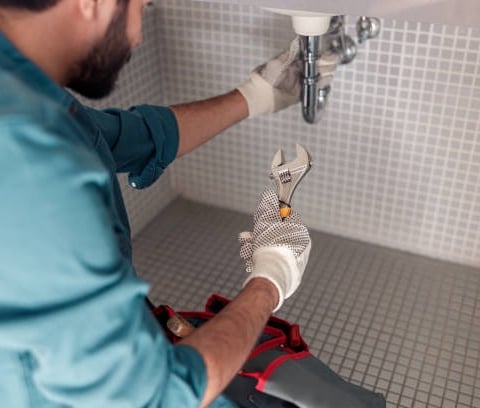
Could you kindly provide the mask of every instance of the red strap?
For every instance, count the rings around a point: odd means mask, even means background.
[[[279,338],[270,340],[258,346],[251,354],[249,358],[252,358],[263,351],[276,346],[280,344],[284,344],[291,349],[296,352],[308,351],[309,349],[307,344],[301,336],[298,324],[291,324],[287,321],[279,318],[275,316],[271,316],[264,329],[264,332]],[[212,294],[207,301],[204,312],[177,312],[182,316],[188,318],[197,318],[203,320],[209,320],[231,301],[227,298],[216,294]],[[167,329],[166,324],[169,318],[173,316],[175,312],[172,308],[166,305],[162,305],[154,308],[153,313],[164,329],[171,341],[178,341],[177,336],[172,336],[171,332]]]
[[[307,357],[311,355],[307,350],[302,352],[282,355],[271,362],[259,376],[257,384],[255,388],[259,391],[263,392],[266,384],[274,372],[284,363],[289,360],[298,360]]]

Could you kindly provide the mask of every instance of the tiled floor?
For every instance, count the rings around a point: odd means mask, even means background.
[[[345,378],[353,382],[385,394],[390,407],[421,408],[480,407],[480,270],[433,260],[312,231],[313,249],[301,288],[283,307],[278,316],[300,323],[303,335],[310,344],[312,352]],[[237,293],[244,279],[243,265],[238,253],[237,233],[251,228],[251,218],[246,215],[177,199],[158,216],[134,241],[135,261],[139,274],[152,284],[151,298],[156,303],[167,303],[178,309],[188,310],[201,308],[211,292],[233,297]]]

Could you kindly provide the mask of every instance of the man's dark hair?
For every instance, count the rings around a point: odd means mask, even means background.
[[[57,4],[60,0],[0,0],[0,7],[8,7],[20,9],[27,9],[33,11],[40,11],[45,10]],[[119,3],[128,3],[129,0],[118,0]]]
[[[8,7],[20,9],[27,9],[33,11],[39,11],[47,9],[57,4],[61,0],[0,0],[0,7]]]

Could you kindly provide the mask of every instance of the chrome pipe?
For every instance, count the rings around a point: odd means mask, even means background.
[[[330,88],[329,84],[320,89],[320,72],[317,71],[316,63],[323,52],[329,52],[339,55],[339,64],[347,64],[353,61],[357,53],[357,45],[353,39],[345,33],[345,15],[331,17],[330,26],[326,33],[321,35],[307,36],[299,35],[300,47],[300,56],[303,66],[303,71],[301,77],[301,92],[302,112],[304,120],[308,123],[312,124],[318,121],[319,117],[318,113],[326,108]],[[356,26],[359,43],[363,42],[378,35],[380,31],[380,20],[372,17],[360,17]]]
[[[318,108],[318,93],[317,86],[319,78],[319,74],[316,67],[316,62],[320,55],[322,42],[322,36],[300,36],[300,44],[301,56],[303,63],[303,74],[301,79],[302,83],[302,93],[301,97],[302,103],[302,113],[306,122],[311,123],[315,123],[316,115]]]

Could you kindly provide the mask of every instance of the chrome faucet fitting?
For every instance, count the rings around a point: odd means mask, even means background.
[[[356,28],[358,39],[359,44],[361,44],[367,40],[377,37],[379,35],[380,29],[381,24],[379,18],[371,17],[361,16],[358,20],[356,24]]]
[[[357,54],[357,47],[355,41],[345,33],[345,16],[341,15],[339,16],[332,17],[328,35],[329,44],[327,48],[332,52],[340,56],[339,60],[340,64],[347,64],[353,61]]]

